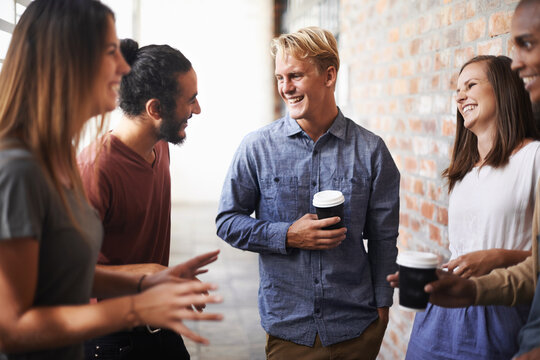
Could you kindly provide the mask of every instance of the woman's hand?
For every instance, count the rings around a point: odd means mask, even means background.
[[[481,250],[465,254],[443,265],[443,268],[447,268],[452,273],[468,279],[472,276],[479,276],[487,274],[496,268],[511,266],[520,262],[530,255],[530,251],[495,249],[491,249],[487,250]]]
[[[218,287],[215,285],[198,281],[191,281],[180,283],[171,282],[157,285],[137,295],[133,295],[133,307],[131,313],[135,318],[135,325],[147,324],[153,327],[166,328],[170,329],[196,342],[206,344],[210,343],[207,339],[202,337],[185,326],[182,320],[222,320],[223,315],[215,313],[204,313],[192,311],[190,306],[203,307],[208,303],[218,303],[222,301],[222,297],[218,295],[209,295],[208,290],[214,290]]]

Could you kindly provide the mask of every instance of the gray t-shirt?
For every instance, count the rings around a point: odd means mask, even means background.
[[[41,167],[29,151],[21,148],[0,149],[0,241],[25,237],[35,238],[39,243],[39,261],[37,286],[33,306],[85,304],[89,302],[97,257],[101,244],[103,234],[102,225],[95,210],[89,206],[85,199],[78,197],[73,191],[67,191],[67,200],[80,229],[80,233],[64,209],[59,194],[45,177]],[[83,345],[79,344],[58,349],[21,354],[11,354],[6,357],[10,360],[15,359],[63,359],[70,360],[83,359]]]

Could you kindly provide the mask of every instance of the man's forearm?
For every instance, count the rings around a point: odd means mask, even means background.
[[[486,275],[470,279],[475,282],[477,293],[475,305],[508,305],[512,306],[521,303],[526,303],[531,301],[534,295],[535,288],[534,286],[535,280],[533,268],[534,257],[530,256],[524,261],[518,264],[505,269],[496,269]]]

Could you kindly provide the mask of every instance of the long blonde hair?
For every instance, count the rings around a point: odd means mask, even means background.
[[[15,138],[31,151],[42,167],[46,176],[59,193],[64,204],[67,205],[64,184],[68,183],[76,193],[85,196],[76,161],[76,150],[86,118],[91,113],[90,100],[95,76],[98,72],[105,49],[105,42],[110,17],[114,18],[112,11],[97,0],[35,0],[28,7],[21,17],[14,30],[12,38],[0,75],[0,139]]]

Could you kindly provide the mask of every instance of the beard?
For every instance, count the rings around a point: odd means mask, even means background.
[[[179,132],[182,126],[188,119],[179,119],[174,116],[164,116],[161,124],[158,130],[158,140],[164,140],[175,145],[182,144],[185,140],[185,136],[180,136]]]

